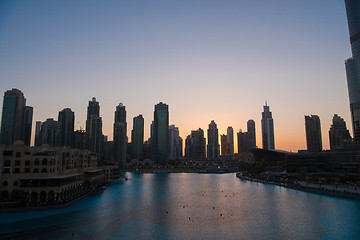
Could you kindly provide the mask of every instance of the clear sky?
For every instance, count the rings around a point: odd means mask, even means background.
[[[317,114],[321,121],[323,145],[326,150],[330,147],[328,134],[333,114],[337,113],[346,120],[348,129],[352,132],[344,61],[351,56],[344,1],[340,0],[173,0],[118,0],[114,1],[72,0],[53,1],[43,0],[22,1],[12,0],[2,0],[0,6],[0,94],[11,88],[17,88],[24,92],[28,105],[35,107],[33,122],[57,117],[60,110],[69,106],[75,113],[76,129],[85,128],[86,112],[88,101],[95,96],[100,103],[100,110],[103,120],[103,133],[112,139],[115,107],[121,102],[126,106],[129,141],[133,118],[142,113],[145,119],[145,140],[150,136],[150,124],[153,119],[154,105],[161,101],[169,105],[171,124],[178,126],[183,140],[193,130],[201,128],[206,132],[211,119],[216,121],[220,134],[225,134],[228,126],[233,126],[235,136],[239,129],[246,130],[246,121],[253,118],[256,124],[257,146],[262,147],[261,136],[261,113],[266,99],[273,113],[276,148],[291,151],[306,148],[304,115]]]

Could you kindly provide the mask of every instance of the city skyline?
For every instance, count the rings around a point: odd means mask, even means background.
[[[328,133],[333,115],[337,114],[351,125],[344,61],[351,55],[344,1],[303,1],[299,3],[280,1],[274,3],[216,2],[194,2],[170,3],[156,1],[158,8],[144,1],[138,4],[111,2],[107,5],[91,2],[85,7],[89,12],[81,10],[83,2],[67,4],[39,2],[33,4],[25,3],[3,3],[0,25],[0,35],[2,39],[0,63],[0,76],[4,81],[1,91],[18,87],[26,96],[28,105],[34,107],[32,142],[34,138],[35,122],[57,117],[59,111],[70,107],[75,113],[75,129],[85,128],[87,102],[94,96],[100,103],[104,134],[111,140],[113,133],[113,109],[121,101],[127,107],[128,117],[127,137],[131,136],[132,118],[140,114],[144,115],[144,141],[149,138],[154,104],[162,101],[169,105],[169,123],[179,127],[180,136],[184,139],[192,130],[201,128],[206,130],[209,122],[214,119],[221,134],[226,134],[227,126],[232,126],[235,134],[241,129],[245,132],[247,119],[255,119],[257,146],[261,147],[261,109],[266,98],[271,106],[275,123],[276,149],[295,151],[306,148],[306,139],[303,119],[304,115],[315,114],[320,117],[324,150],[329,148]],[[91,20],[94,14],[108,16],[104,19]],[[224,84],[232,87],[226,91],[220,88]],[[233,143],[237,153],[237,138]],[[120,18],[116,17],[117,10],[121,11]],[[21,45],[17,39],[26,39]],[[354,131],[349,127],[352,137]]]

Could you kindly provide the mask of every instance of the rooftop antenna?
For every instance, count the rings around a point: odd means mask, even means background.
[[[267,106],[267,100],[265,100],[265,106]]]

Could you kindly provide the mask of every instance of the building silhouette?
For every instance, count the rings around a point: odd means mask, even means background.
[[[166,165],[168,164],[169,146],[169,114],[168,105],[164,103],[160,102],[155,106],[153,126],[152,125],[153,131],[151,142],[153,148],[153,152],[152,156],[155,163],[157,164]]]
[[[69,108],[66,108],[59,112],[58,116],[58,120],[61,124],[61,145],[64,146],[68,146],[72,148],[74,147],[74,129],[75,115],[73,111]]]
[[[256,148],[256,138],[255,121],[251,119],[247,121],[247,137],[249,146],[249,150],[247,151],[250,151],[255,148]]]
[[[193,130],[190,135],[186,138],[186,148],[185,146],[186,152],[186,158],[189,160],[197,161],[201,161],[205,159],[206,157],[206,140],[204,137],[204,131],[200,128],[197,130]]]
[[[250,145],[249,142],[248,132],[242,132],[241,128],[240,130],[237,134],[238,142],[238,153],[243,153],[248,152],[250,151],[249,146]]]
[[[52,147],[57,147],[62,146],[61,141],[62,137],[61,136],[61,132],[62,128],[61,127],[61,123],[58,121],[56,121],[52,118],[50,118],[41,124],[40,135],[40,145],[47,144]]]
[[[227,129],[227,142],[229,151],[228,153],[229,155],[233,155],[234,153],[234,142],[233,129],[230,125]]]
[[[126,115],[126,111],[125,107],[121,102],[116,108],[114,122],[114,129],[113,138],[114,144],[113,148],[114,162],[121,168],[125,168],[126,166],[127,142],[128,144],[127,137],[127,128]]]
[[[221,155],[228,155],[229,153],[229,146],[227,140],[227,135],[223,134],[220,135],[221,151]]]
[[[207,154],[207,158],[210,160],[214,160],[218,159],[220,154],[219,153],[220,148],[219,144],[218,135],[218,131],[216,123],[215,123],[213,119],[209,125],[208,132],[208,137]]]
[[[29,146],[31,139],[31,132],[33,112],[33,108],[29,106],[26,106],[26,100],[23,93],[19,90],[15,88],[8,90],[4,93],[2,114],[1,125],[0,144],[11,145],[18,140],[24,141],[25,145]]]
[[[346,122],[341,117],[336,114],[335,113],[332,120],[332,124],[330,128],[329,133],[330,147],[331,151],[334,151],[346,148],[352,140],[349,131],[346,126]]]
[[[170,125],[169,128],[169,160],[174,160],[182,157],[182,139],[179,135],[179,128],[174,125]]]
[[[360,82],[360,10],[360,1],[354,0],[345,0],[346,9],[350,39],[351,49],[352,53],[352,57],[346,60],[345,64],[346,68],[347,81],[349,97],[351,117],[352,121],[353,132],[354,140],[358,144],[360,141]]]
[[[87,109],[87,118],[86,123],[85,144],[86,148],[90,150],[90,132],[91,120],[100,117],[100,109],[99,102],[97,102],[95,97],[93,97],[91,101],[89,101]],[[94,139],[91,140],[94,141]]]
[[[267,102],[265,102],[264,110],[263,110],[262,114],[262,118],[261,122],[262,126],[262,139],[263,149],[267,149],[267,150],[271,149],[275,149],[274,132],[274,125],[272,116],[272,112],[271,112],[269,107],[267,104]]]
[[[132,158],[141,160],[144,159],[144,119],[142,115],[140,115],[138,116],[133,118],[133,129],[131,133],[132,155]]]
[[[321,127],[320,120],[318,116],[316,115],[312,115],[310,116],[305,116],[305,124],[306,136],[307,148],[308,152],[321,152],[322,150],[322,146]]]

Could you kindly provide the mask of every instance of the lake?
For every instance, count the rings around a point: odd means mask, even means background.
[[[101,194],[87,197],[68,207],[59,209],[8,213],[0,213],[0,239],[183,239],[360,239],[360,201],[327,196],[299,191],[277,186],[246,181],[236,178],[235,173],[221,174],[172,173],[142,174],[126,173],[127,181],[123,179],[119,182],[114,183]]]

